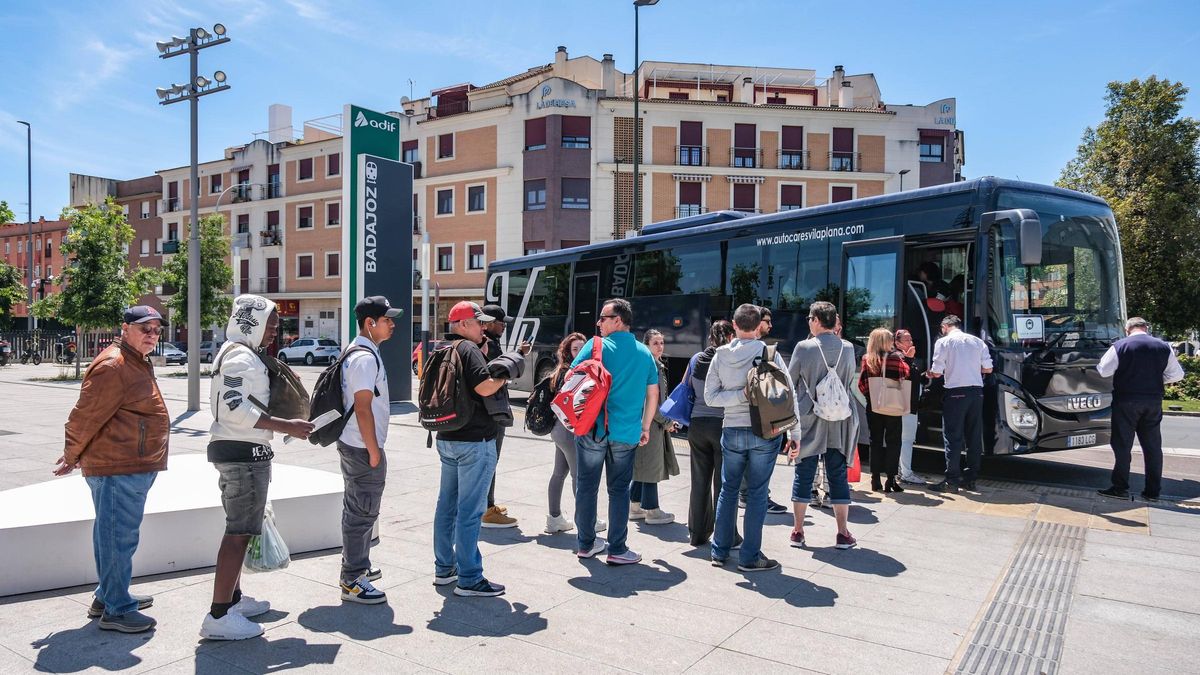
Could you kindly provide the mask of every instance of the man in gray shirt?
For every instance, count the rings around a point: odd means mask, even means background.
[[[958,493],[960,486],[973,491],[979,471],[983,447],[982,428],[983,376],[992,372],[993,365],[987,345],[983,340],[961,330],[962,320],[953,314],[945,316],[941,324],[942,337],[934,344],[934,354],[929,374],[931,378],[944,377],[945,393],[943,400],[943,429],[946,459],[946,473],[943,481],[930,487],[930,491]],[[960,472],[961,456],[964,446],[967,453],[967,467]]]

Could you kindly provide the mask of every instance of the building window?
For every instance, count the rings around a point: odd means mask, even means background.
[[[210,176],[210,194],[217,194],[223,191],[223,174],[215,174]]]
[[[332,153],[327,156],[327,176],[335,176],[340,175],[340,153]]]
[[[482,212],[486,210],[486,187],[482,185],[468,186],[467,203],[467,212]]]
[[[140,255],[144,257],[149,255],[149,243],[150,243],[148,239],[141,239],[140,242]]]
[[[326,204],[326,227],[336,227],[340,225],[340,202],[331,202]]]
[[[313,254],[302,254],[297,256],[297,278],[313,278]]]
[[[688,181],[678,182],[678,189],[679,197],[677,213],[677,217],[695,216],[703,213],[702,198],[702,185],[700,182]]]
[[[298,229],[311,229],[313,226],[313,206],[303,206],[298,208]]]
[[[562,148],[569,148],[586,149],[590,148],[590,118],[582,116],[562,116]]]
[[[415,163],[420,161],[418,145],[417,141],[404,141],[403,148],[402,161],[410,164]]]
[[[751,213],[757,212],[756,203],[756,185],[752,183],[735,183],[733,186],[733,209],[740,211]]]
[[[168,241],[178,241],[178,223],[172,223],[168,225]]]
[[[581,209],[585,210],[590,208],[590,180],[586,178],[563,178],[561,186],[561,207],[565,209]]]
[[[777,95],[773,95],[766,98],[766,104],[773,105],[786,105],[787,101],[785,97]]]
[[[237,218],[237,234],[248,234],[249,230],[249,214],[239,214]]]
[[[11,242],[7,241],[5,241],[5,254],[7,255],[11,253]]]
[[[784,125],[781,131],[781,147],[779,159],[779,168],[786,169],[802,170],[807,168],[804,153],[804,127]]]
[[[141,204],[140,214],[142,219],[147,219],[151,217],[150,206],[150,201],[143,201]]]
[[[689,94],[685,92],[669,92],[668,96],[669,100],[689,100]]]
[[[703,144],[703,126],[701,121],[680,121],[679,132],[678,163],[683,166],[702,166],[706,164],[705,151]]]
[[[313,177],[313,158],[305,158],[298,161],[297,181],[311,180]]]
[[[543,179],[525,181],[525,210],[529,211],[536,210],[544,210],[546,206],[546,181]]]
[[[18,246],[17,247],[17,253],[19,254],[23,252],[23,240],[19,239],[17,241]]]
[[[454,268],[454,248],[452,244],[448,246],[438,246],[436,258],[436,272],[453,272]]]
[[[753,168],[758,166],[757,159],[758,155],[757,148],[756,124],[734,124],[734,142],[732,166],[740,168]]]
[[[799,185],[782,185],[780,189],[780,211],[794,210],[803,208],[803,186]]]
[[[53,278],[52,267],[48,265],[46,268],[46,272],[45,275],[47,280],[52,282]]]
[[[340,277],[340,256],[338,252],[327,252],[325,255],[325,276],[328,278]]]
[[[831,189],[831,203],[835,203],[853,200],[854,198],[854,187],[850,186],[833,186]]]
[[[832,135],[832,150],[830,154],[830,171],[855,171],[854,134],[853,128],[834,128]]]
[[[922,162],[932,162],[939,163],[944,162],[944,139],[940,137],[926,136],[921,136],[919,144],[919,160]]]
[[[546,148],[546,117],[530,119],[525,121],[525,150],[528,151],[540,150]]]
[[[453,158],[455,153],[454,135],[451,133],[438,136],[438,159],[446,159]]]
[[[546,246],[545,241],[527,241],[524,245],[525,255],[532,255],[546,252]]]
[[[468,255],[467,260],[468,266],[468,270],[475,271],[483,270],[486,264],[486,244],[468,244]]]
[[[453,188],[436,190],[436,215],[452,215],[453,211],[454,193]]]

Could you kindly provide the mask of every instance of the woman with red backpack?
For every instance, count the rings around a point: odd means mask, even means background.
[[[576,479],[576,451],[574,434],[556,418],[550,434],[556,448],[554,469],[548,485],[548,511],[545,532],[551,534],[569,531],[574,528],[574,523],[563,515],[561,509],[561,498],[566,477],[570,475],[574,487]],[[571,364],[588,339],[582,334],[574,331],[562,340],[556,352],[557,365],[550,375],[550,390],[552,395],[558,391],[566,377],[571,371]],[[608,525],[602,520],[597,520],[596,531],[604,531]]]

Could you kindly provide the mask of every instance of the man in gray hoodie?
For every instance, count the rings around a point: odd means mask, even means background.
[[[756,305],[743,304],[735,311],[733,319],[736,337],[729,343],[717,349],[705,380],[704,399],[709,406],[724,408],[721,439],[722,457],[722,486],[716,510],[716,522],[711,557],[714,566],[724,566],[734,541],[739,489],[743,476],[747,476],[748,488],[738,569],[745,572],[770,570],[779,567],[779,563],[761,554],[762,529],[767,509],[767,489],[780,448],[778,439],[765,439],[757,435],[752,427],[747,392],[747,375],[764,353],[765,344],[757,337],[762,314]],[[801,432],[798,427],[791,430],[785,448],[790,451]],[[786,365],[776,352],[772,361],[786,372]]]

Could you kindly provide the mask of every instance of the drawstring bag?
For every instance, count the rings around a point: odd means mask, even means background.
[[[275,526],[272,507],[269,502],[265,508],[262,534],[252,536],[248,545],[243,564],[245,571],[252,573],[265,572],[283,569],[290,565],[290,552],[282,537]]]

